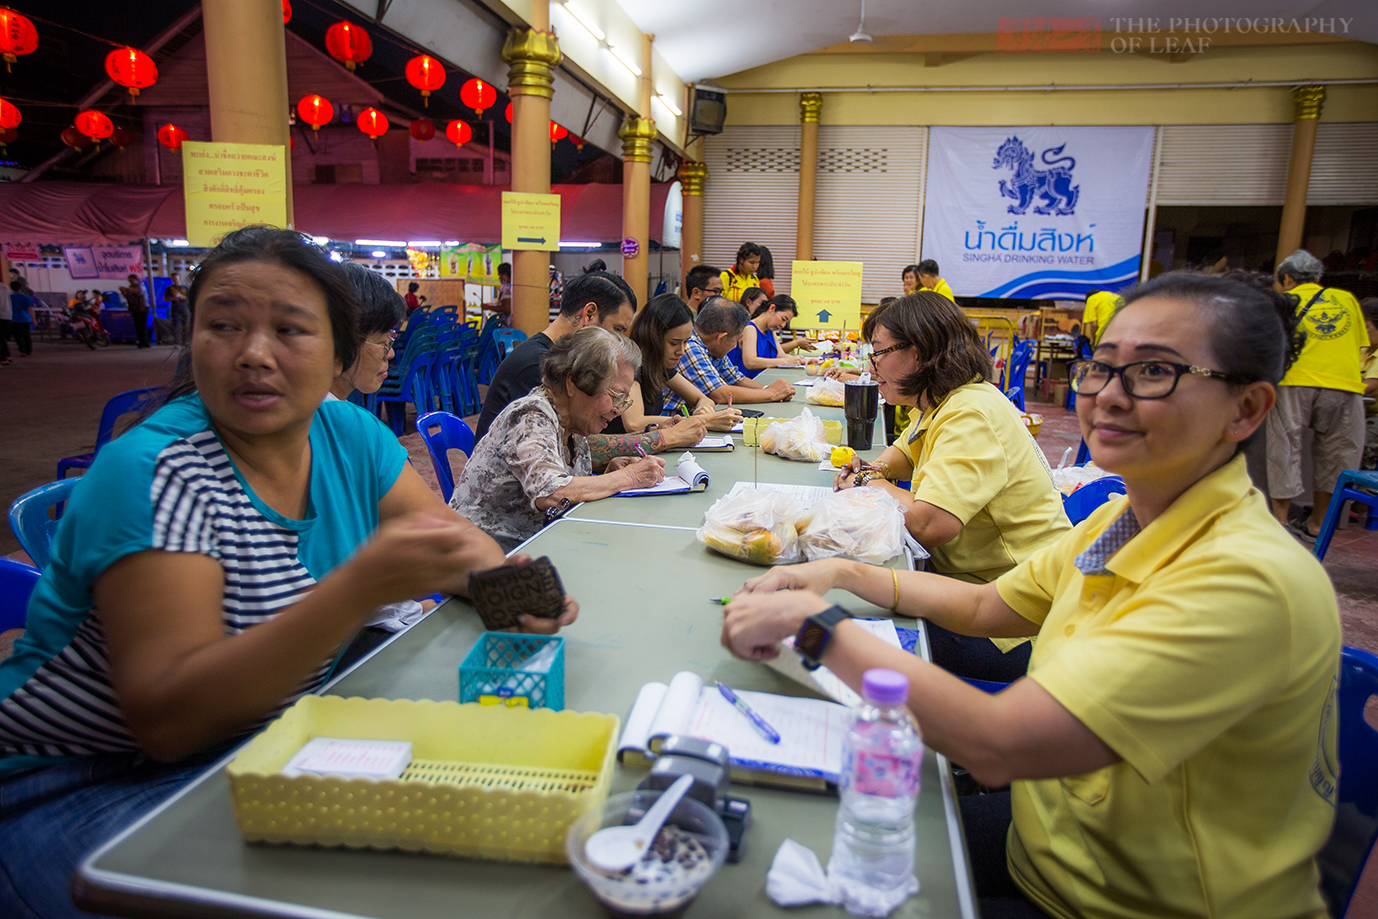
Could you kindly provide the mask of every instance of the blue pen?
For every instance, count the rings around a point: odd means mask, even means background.
[[[720,681],[715,681],[718,689],[722,696],[747,717],[753,725],[766,739],[775,744],[779,744],[781,740],[779,733],[766,722],[753,710],[729,687]]]

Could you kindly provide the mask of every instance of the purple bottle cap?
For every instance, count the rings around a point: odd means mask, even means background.
[[[866,670],[863,677],[863,694],[866,699],[877,704],[888,705],[903,704],[907,699],[909,688],[908,678],[903,674],[895,670],[880,668]]]

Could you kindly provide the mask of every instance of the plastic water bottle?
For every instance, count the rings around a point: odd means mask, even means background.
[[[914,810],[919,787],[923,748],[920,733],[906,704],[909,687],[907,677],[896,671],[877,668],[863,674],[863,700],[852,710],[844,746],[838,810],[832,854],[828,870],[829,877],[842,888],[848,910],[861,915],[883,915],[919,888],[913,873],[915,846]]]

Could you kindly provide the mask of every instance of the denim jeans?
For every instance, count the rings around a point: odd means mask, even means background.
[[[221,746],[173,764],[157,763],[138,753],[105,754],[81,757],[0,778],[0,911],[0,915],[9,919],[90,919],[91,914],[79,910],[71,900],[69,886],[78,862],[88,853],[195,777],[228,748]]]
[[[989,794],[965,796],[959,799],[961,814],[981,916],[985,919],[1047,919],[1047,915],[1027,898],[1010,876],[1007,864],[1006,842],[1012,818],[1010,791]]]

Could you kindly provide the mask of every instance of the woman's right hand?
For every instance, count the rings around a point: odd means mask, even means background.
[[[356,556],[346,564],[345,570],[358,580],[361,594],[368,598],[369,608],[435,592],[454,582],[457,574],[502,563],[501,557],[494,558],[494,543],[477,528],[456,515],[448,519],[416,511],[384,522]]]
[[[854,457],[834,476],[833,491],[839,491],[855,486],[855,476],[863,469],[863,462],[860,457]]]
[[[734,596],[749,594],[767,594],[785,590],[806,590],[820,595],[836,586],[839,582],[844,559],[833,558],[800,564],[773,567],[765,574],[746,581]]]
[[[616,457],[608,463],[608,473],[622,476],[625,482],[624,490],[653,487],[664,480],[665,461],[656,455],[642,458]]]
[[[707,430],[706,420],[700,416],[696,416],[689,418],[683,418],[671,427],[661,430],[663,449],[671,449],[696,446],[703,438]]]
[[[744,417],[739,409],[730,407],[701,416],[704,420],[708,429],[721,432],[730,430],[738,424],[742,422]]]

